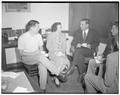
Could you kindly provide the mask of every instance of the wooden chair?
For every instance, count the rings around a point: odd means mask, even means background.
[[[26,71],[30,77],[37,76],[39,75],[38,70],[38,65],[37,64],[33,65],[29,65],[24,63],[24,67]]]

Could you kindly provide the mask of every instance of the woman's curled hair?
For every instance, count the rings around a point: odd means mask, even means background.
[[[51,30],[52,32],[56,32],[58,24],[59,25],[61,25],[61,22],[56,22],[51,26]]]

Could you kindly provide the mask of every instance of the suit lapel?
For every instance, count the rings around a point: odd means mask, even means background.
[[[90,28],[86,37],[85,41],[88,41],[91,37],[91,33]]]
[[[83,43],[84,41],[83,34],[81,30],[80,31],[80,38]]]

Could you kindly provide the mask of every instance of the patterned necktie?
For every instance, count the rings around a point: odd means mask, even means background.
[[[86,39],[86,35],[87,36],[85,31],[84,30],[83,35],[84,41]]]

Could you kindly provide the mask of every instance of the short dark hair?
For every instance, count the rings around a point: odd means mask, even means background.
[[[62,24],[60,23],[62,22],[55,22],[51,27],[51,31],[54,32],[57,30],[57,26]]]
[[[90,19],[84,18],[79,21],[85,21],[87,23],[85,24],[90,24]]]
[[[26,24],[25,29],[27,31],[29,31],[31,27],[36,26],[34,25],[39,24],[39,22],[35,20],[31,20]]]
[[[119,23],[120,22],[116,21],[112,23],[112,27],[114,25],[118,28],[119,27]]]

